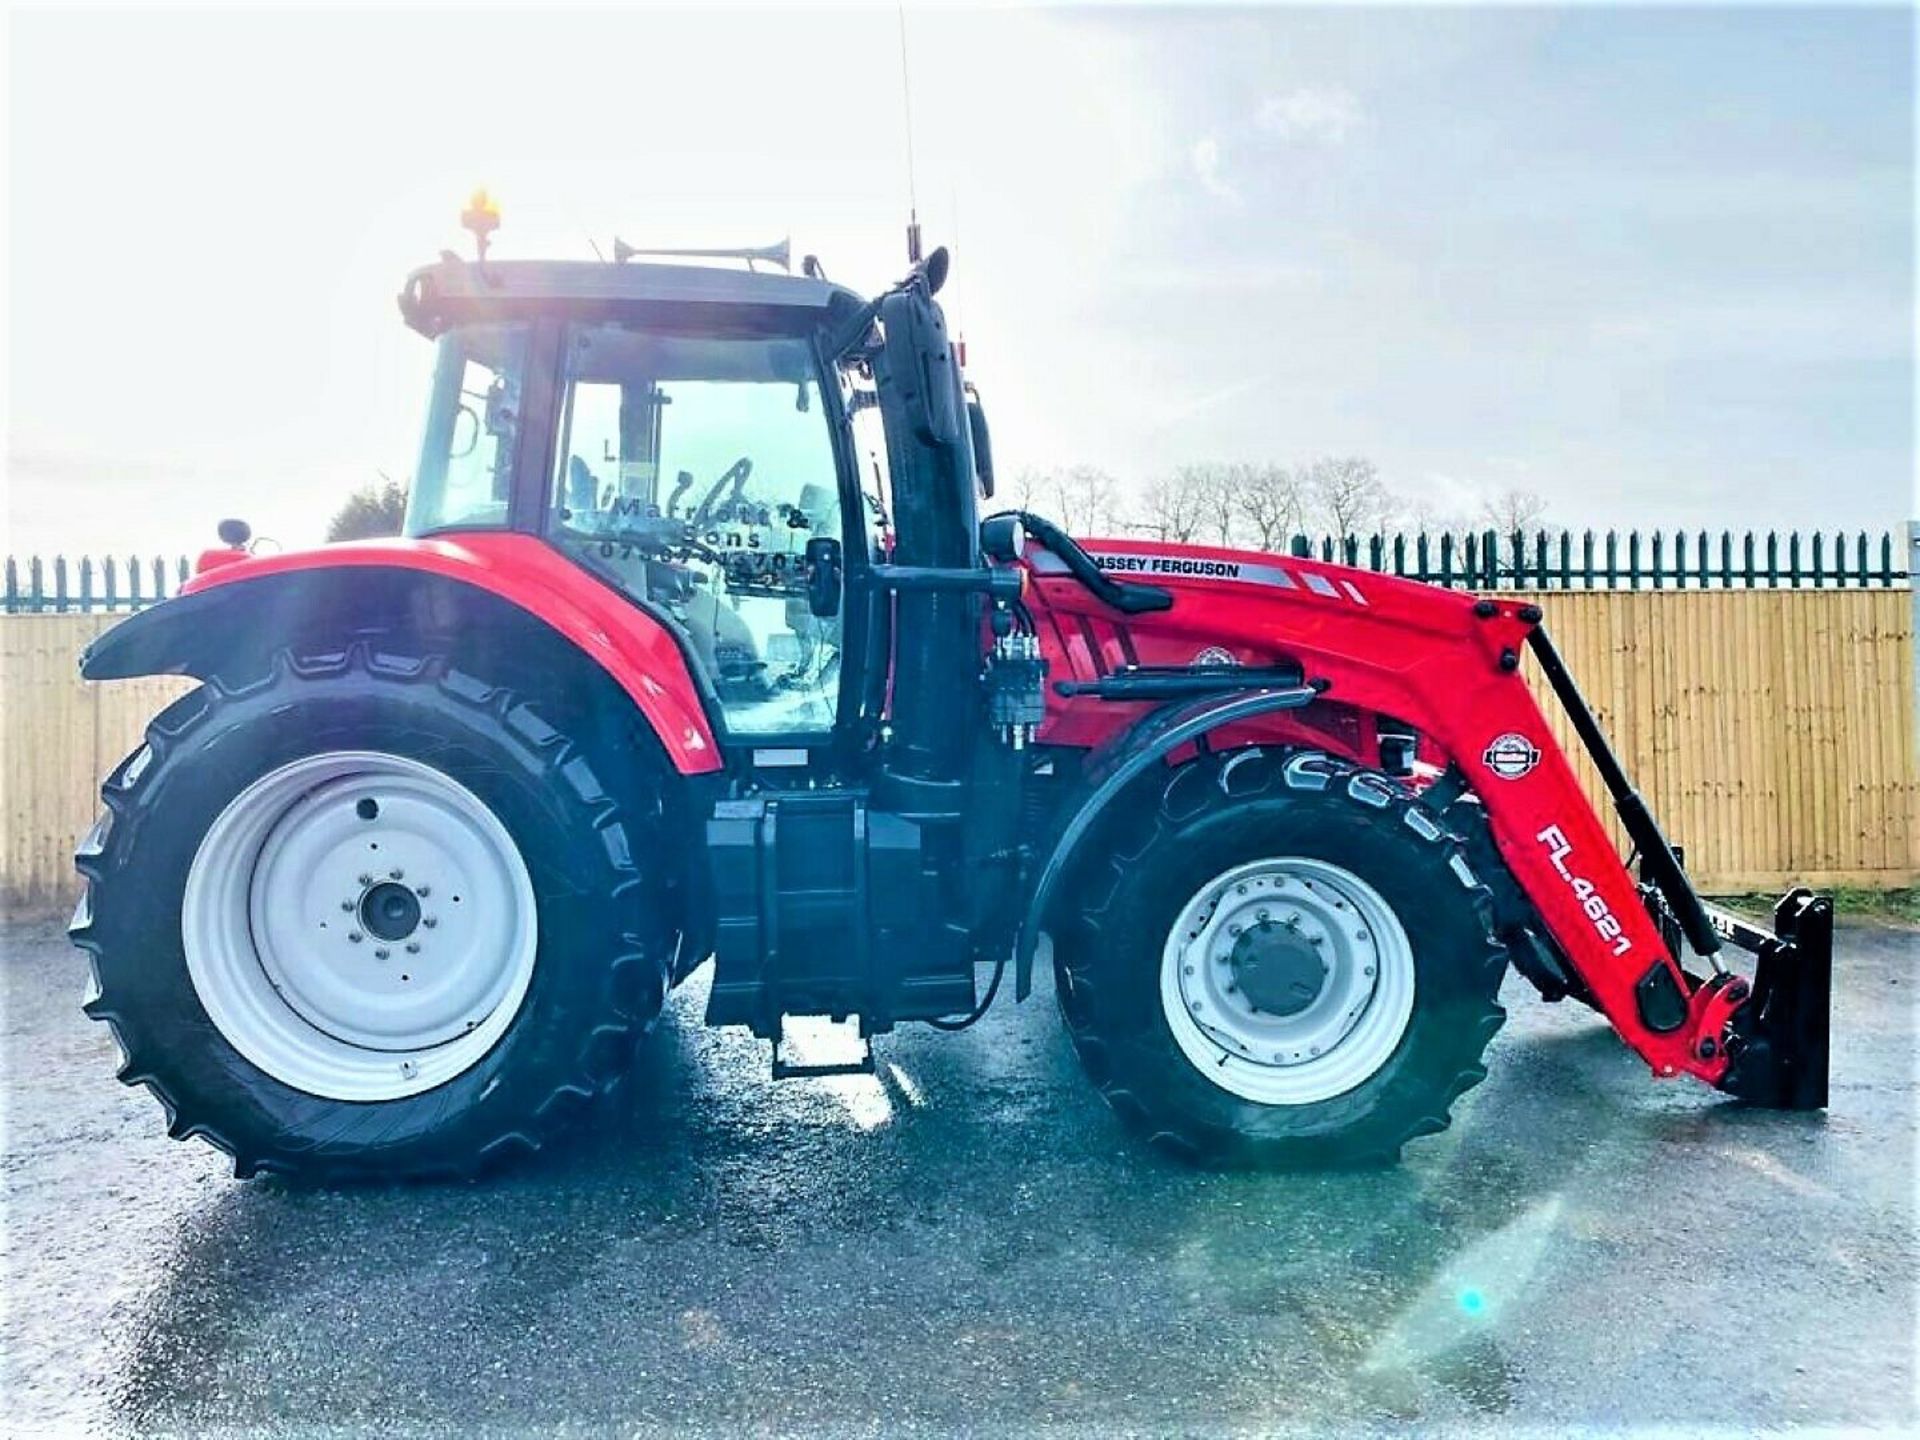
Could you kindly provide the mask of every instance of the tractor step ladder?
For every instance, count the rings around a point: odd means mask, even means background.
[[[875,1074],[875,1065],[870,1037],[855,1035],[859,1048],[856,1059],[813,1061],[790,1061],[783,1057],[782,1048],[788,1041],[785,1022],[798,1017],[783,1017],[779,1033],[771,1040],[772,1060],[772,1078],[776,1080],[795,1078]]]

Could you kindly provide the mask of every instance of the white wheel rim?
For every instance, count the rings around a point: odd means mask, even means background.
[[[1397,1050],[1411,1019],[1415,982],[1412,948],[1403,926],[1377,890],[1342,867],[1303,857],[1275,857],[1237,866],[1203,885],[1178,915],[1164,946],[1161,976],[1163,1010],[1177,1046],[1203,1076],[1241,1098],[1269,1105],[1307,1105],[1345,1094],[1375,1074]],[[1251,999],[1249,981],[1259,982]]]
[[[202,839],[186,881],[181,920],[186,963],[197,997],[220,1033],[240,1054],[278,1081],[306,1093],[336,1100],[375,1102],[411,1096],[444,1084],[473,1066],[506,1032],[523,1002],[533,974],[537,942],[533,889],[524,862],[506,828],[474,794],[445,774],[417,761],[379,752],[327,752],[291,762],[254,781],[228,804]]]

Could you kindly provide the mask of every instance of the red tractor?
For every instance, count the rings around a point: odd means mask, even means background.
[[[1548,997],[1596,1007],[1659,1077],[1687,1074],[1761,1105],[1812,1108],[1826,1103],[1831,904],[1796,890],[1766,933],[1706,908],[1611,752],[1528,599],[1479,597],[1301,558],[1133,540],[1081,542],[1034,514],[978,515],[993,486],[987,427],[935,303],[948,263],[939,250],[875,301],[806,273],[645,263],[499,262],[483,251],[414,272],[399,306],[438,352],[404,538],[255,557],[235,521],[180,596],[115,626],[83,658],[89,679],[183,673],[199,680],[104,782],[105,812],[76,857],[87,884],[72,927],[125,1060],[119,1078],[154,1090],[177,1138],[199,1134],[254,1171],[324,1177],[459,1174],[542,1143],[618,1078],[670,987],[713,959],[707,1018],[772,1040],[775,1077],[872,1067],[869,1039],[909,1020],[960,1030],[983,1014],[1010,965],[1020,999],[1047,953],[1072,1043],[1109,1102],[1140,1134],[1194,1159],[1280,1165],[1381,1161],[1446,1123],[1505,1014],[1496,997],[1510,964]],[[1639,882],[1619,857],[1519,671],[1531,662],[1568,711],[1640,856]],[[858,1019],[855,1059],[810,1066],[781,1048],[787,1018]],[[1759,955],[1752,980],[1722,967],[1723,941]]]

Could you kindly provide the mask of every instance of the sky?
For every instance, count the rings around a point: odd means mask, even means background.
[[[1366,454],[1396,492],[1449,512],[1514,486],[1539,492],[1552,522],[1579,527],[1887,527],[1914,515],[1914,24],[1906,9],[1420,8],[908,9],[905,22],[916,205],[929,240],[955,249],[947,303],[990,413],[1000,470],[1095,464],[1137,487],[1183,462]],[[909,190],[900,19],[892,6],[829,11],[15,11],[8,53],[8,421],[4,547],[16,553],[197,550],[228,513],[288,546],[312,543],[347,490],[411,470],[430,357],[392,302],[408,269],[467,242],[456,221],[467,193],[484,183],[505,211],[496,255],[590,258],[592,244],[792,244],[869,294],[902,271]]]

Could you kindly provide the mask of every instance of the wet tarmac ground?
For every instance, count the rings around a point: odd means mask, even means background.
[[[700,1027],[702,976],[678,994],[624,1094],[575,1142],[478,1184],[301,1191],[275,1181],[235,1182],[214,1151],[167,1141],[152,1098],[116,1085],[109,1034],[80,1016],[83,962],[53,926],[3,931],[6,1246],[0,1427],[14,1432],[819,1434],[1550,1433],[1644,1425],[1739,1434],[1809,1425],[1915,1428],[1915,1015],[1920,937],[1906,930],[1842,930],[1833,1107],[1825,1116],[1750,1112],[1695,1084],[1656,1084],[1589,1011],[1542,1004],[1510,979],[1511,1020],[1449,1133],[1414,1144],[1399,1169],[1353,1176],[1196,1173],[1131,1141],[1081,1077],[1046,992],[958,1037],[914,1027],[881,1041],[879,1076],[770,1083],[764,1045]]]

